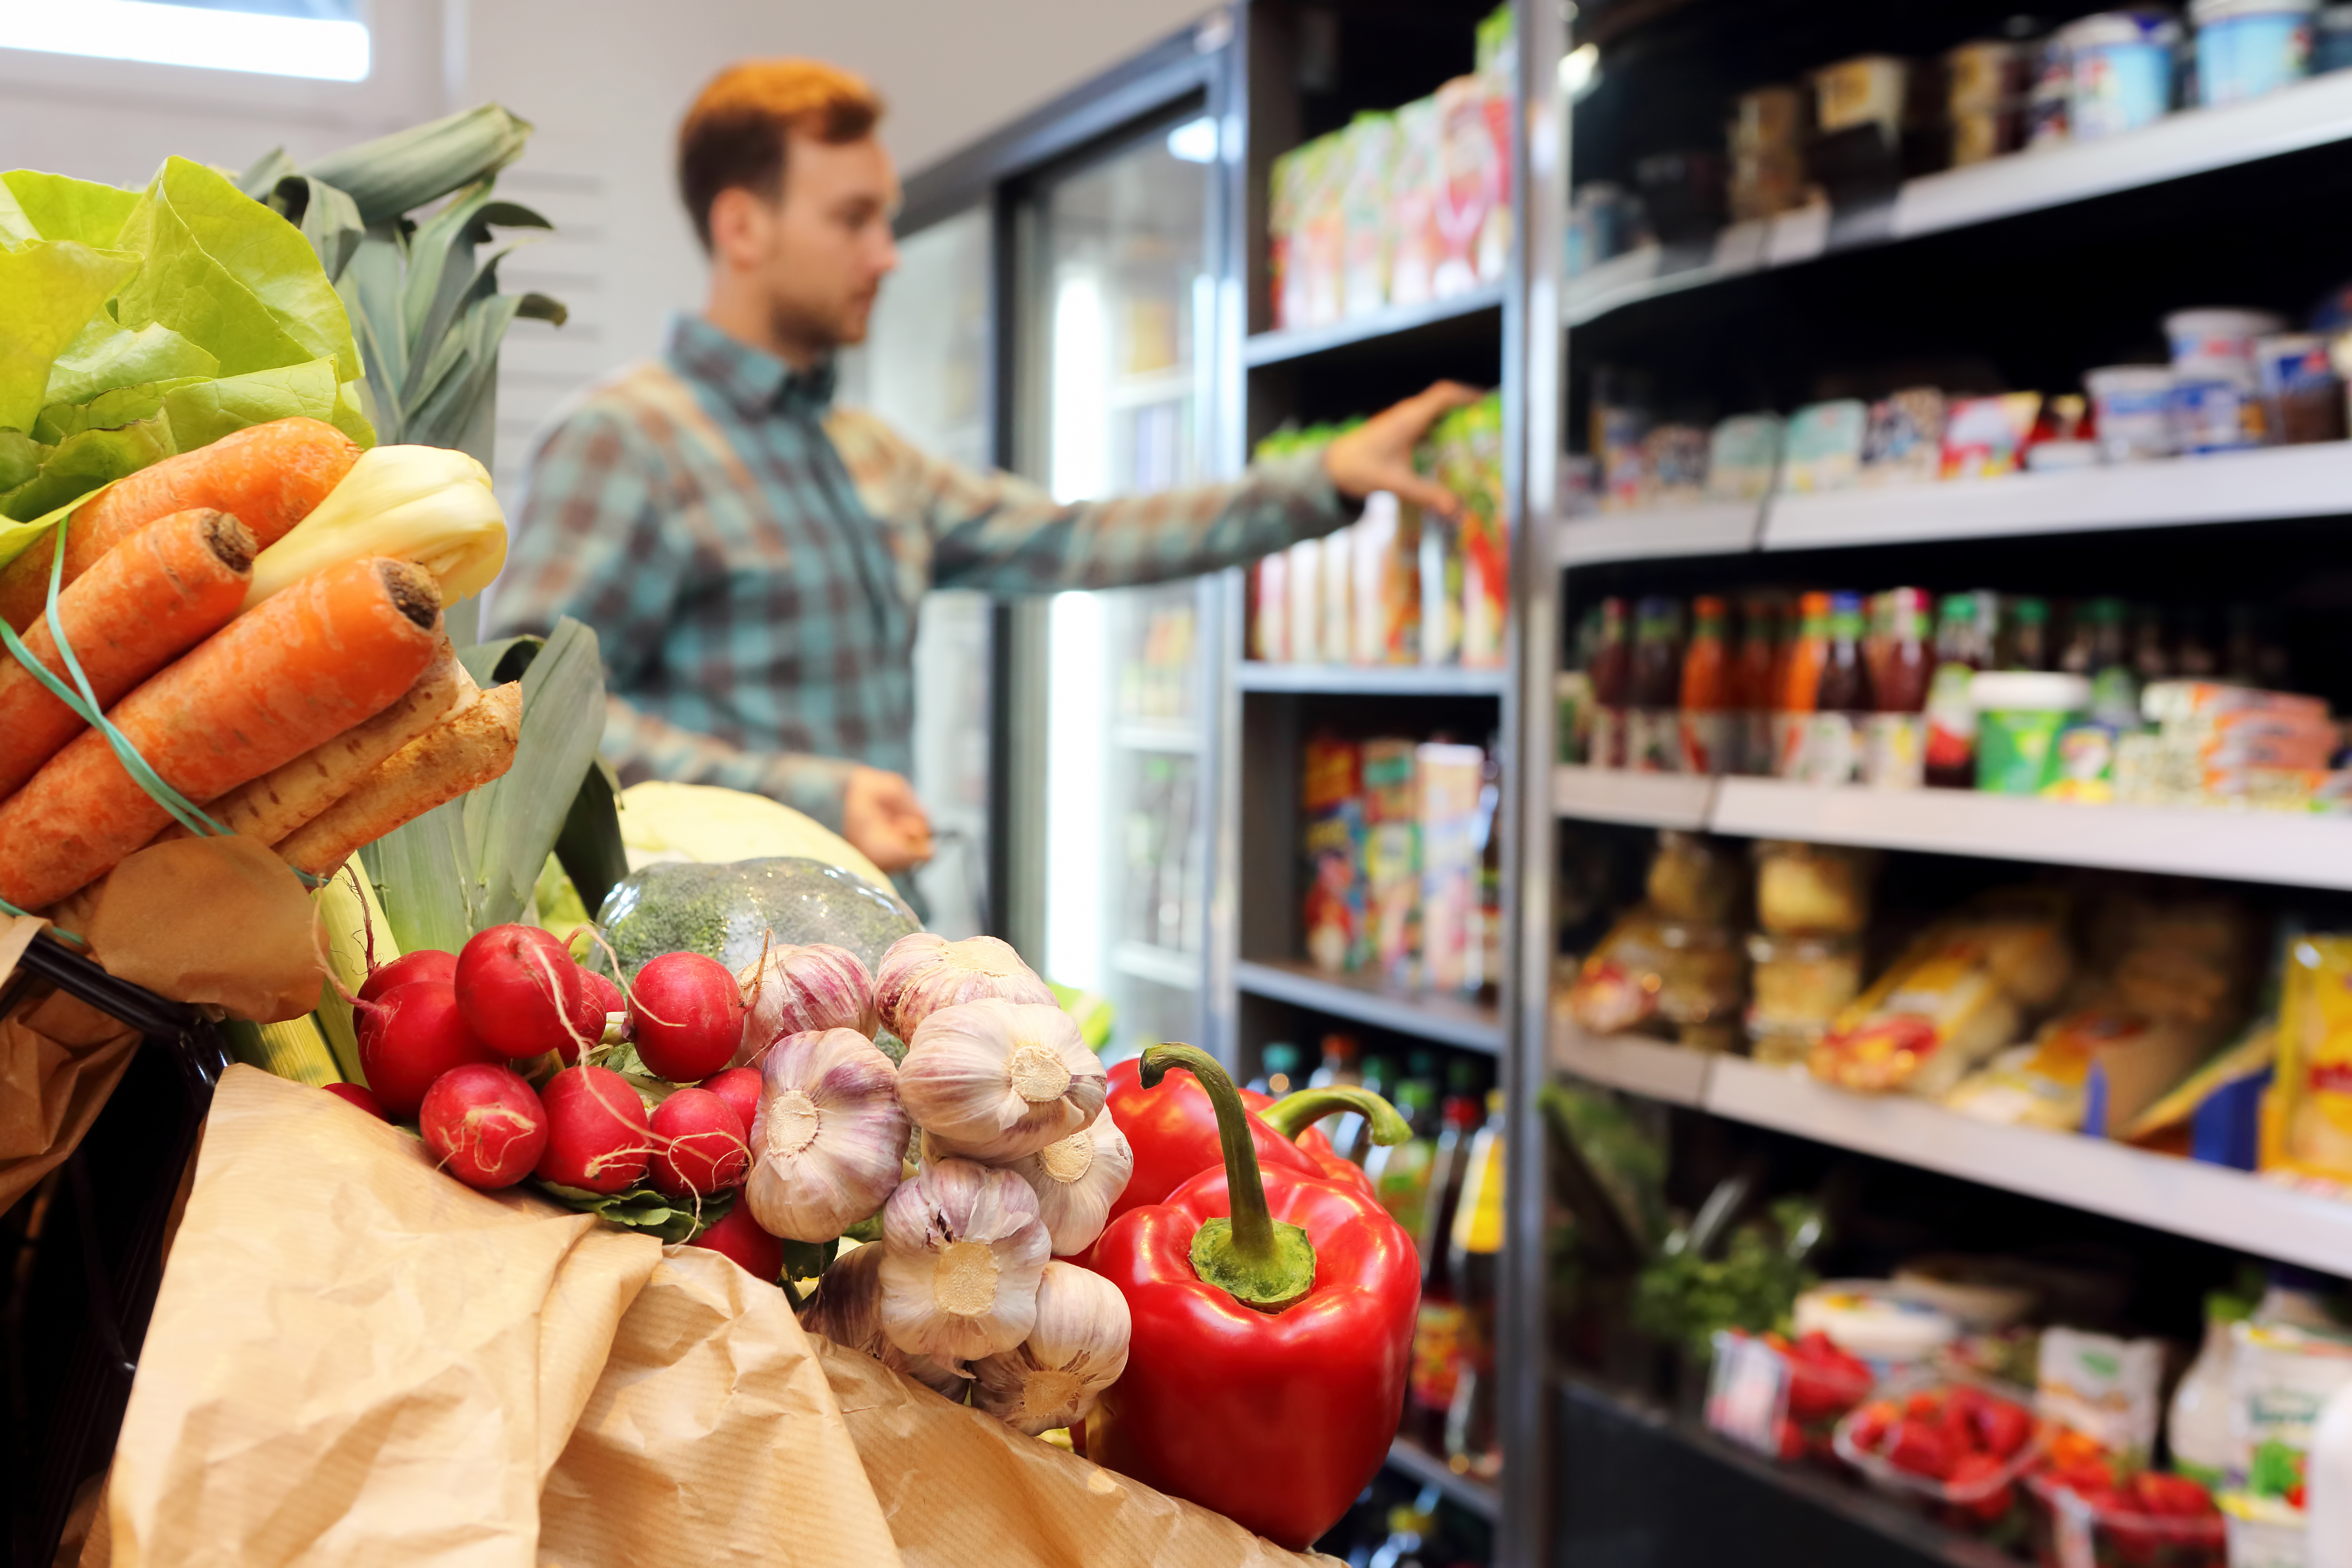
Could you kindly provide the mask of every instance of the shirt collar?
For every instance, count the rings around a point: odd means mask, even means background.
[[[744,343],[694,315],[680,313],[673,318],[663,349],[663,359],[680,374],[709,385],[747,418],[758,418],[772,413],[800,410],[822,413],[832,400],[836,385],[836,366],[830,358],[807,372],[796,371],[773,354]]]

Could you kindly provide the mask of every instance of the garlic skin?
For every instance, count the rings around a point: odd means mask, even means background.
[[[1093,1409],[1100,1394],[1122,1374],[1129,1358],[1132,1321],[1126,1299],[1111,1281],[1076,1265],[1054,1260],[1046,1264],[1039,1283],[1035,1323],[1027,1338],[1015,1348],[973,1361],[970,1369],[974,1405],[1031,1436],[1079,1423]]]
[[[992,997],[1015,1003],[1055,1005],[1055,995],[1009,943],[985,935],[952,942],[931,932],[917,932],[899,939],[886,952],[874,975],[882,1026],[910,1045],[923,1020],[940,1008]]]
[[[1131,1178],[1134,1163],[1132,1149],[1107,1107],[1089,1126],[1037,1152],[1009,1162],[1007,1168],[1021,1175],[1035,1194],[1055,1257],[1076,1255],[1093,1245],[1107,1225],[1109,1210]]]
[[[880,1270],[886,1249],[879,1245],[852,1245],[821,1275],[814,1296],[799,1316],[804,1331],[821,1333],[839,1345],[871,1356],[951,1401],[962,1404],[968,1381],[956,1363],[926,1355],[910,1354],[891,1342],[882,1330]]]
[[[1018,1175],[966,1161],[948,1160],[928,1164],[893,1194],[884,1209],[881,1321],[886,1336],[903,1352],[960,1362],[1012,1349],[1027,1338],[1035,1323],[1037,1282],[1048,1262],[1049,1241],[1034,1194]]]
[[[787,1035],[770,1048],[762,1061],[760,1100],[749,1138],[754,1163],[741,1195],[756,1222],[772,1235],[807,1243],[837,1238],[846,1226],[877,1211],[898,1183],[911,1126],[896,1091],[896,1068],[869,1041],[851,1029]]]
[[[871,1041],[880,1027],[874,979],[855,953],[829,943],[772,948],[762,958],[744,966],[736,974],[746,1012],[740,1046],[731,1065],[753,1065],[773,1042],[789,1034],[840,1028],[853,1030]]]
[[[899,1093],[908,1113],[922,1129],[970,1158],[998,1163],[1036,1152],[1089,1126],[1104,1107],[1108,1085],[1102,1064],[1083,1042],[1075,1021],[1058,1007],[988,999],[940,1009],[928,1016],[911,1039],[899,1070]]]

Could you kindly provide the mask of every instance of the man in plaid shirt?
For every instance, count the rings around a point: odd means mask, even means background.
[[[873,130],[882,106],[864,81],[816,61],[739,64],[712,81],[688,113],[679,139],[681,192],[713,266],[705,313],[675,321],[660,360],[630,367],[588,390],[542,438],[491,616],[501,633],[542,630],[568,613],[598,631],[610,692],[603,750],[626,784],[651,778],[716,784],[770,795],[836,829],[883,868],[896,873],[929,858],[929,825],[910,787],[915,609],[930,585],[1027,592],[1146,584],[1247,561],[1348,522],[1367,493],[1382,489],[1448,512],[1454,499],[1412,472],[1411,449],[1434,418],[1475,395],[1444,384],[1387,411],[1319,453],[1257,467],[1234,482],[1148,497],[1062,505],[1033,483],[1002,473],[976,473],[920,452],[868,414],[832,405],[834,352],[862,340],[880,281],[898,261],[890,230],[898,185]]]

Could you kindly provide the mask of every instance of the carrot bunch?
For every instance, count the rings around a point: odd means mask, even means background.
[[[115,733],[95,729],[20,660],[0,652],[0,900],[70,923],[95,903],[97,883],[121,859],[147,844],[189,832],[117,751],[118,736],[159,780],[224,829],[260,839],[302,873],[326,877],[361,846],[508,769],[520,734],[520,687],[481,692],[457,660],[441,626],[442,588],[427,567],[385,553],[322,554],[320,565],[247,609],[257,559],[319,507],[359,462],[357,445],[319,420],[290,418],[251,427],[146,468],[81,503],[64,526],[63,561],[44,542],[0,569],[0,619],[20,633],[26,652],[68,690],[88,691]],[[58,645],[53,622],[74,654],[79,679]],[[63,586],[48,614],[52,572]]]

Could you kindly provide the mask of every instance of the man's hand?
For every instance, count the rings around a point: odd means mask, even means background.
[[[1476,402],[1482,393],[1455,382],[1440,382],[1367,419],[1360,426],[1333,440],[1325,449],[1324,467],[1336,489],[1355,501],[1384,489],[1423,508],[1454,517],[1462,511],[1459,499],[1415,471],[1412,465],[1413,448],[1434,422],[1446,412]]]
[[[844,793],[843,836],[885,872],[896,873],[928,862],[934,851],[928,816],[906,778],[895,773],[860,765],[849,775]]]

